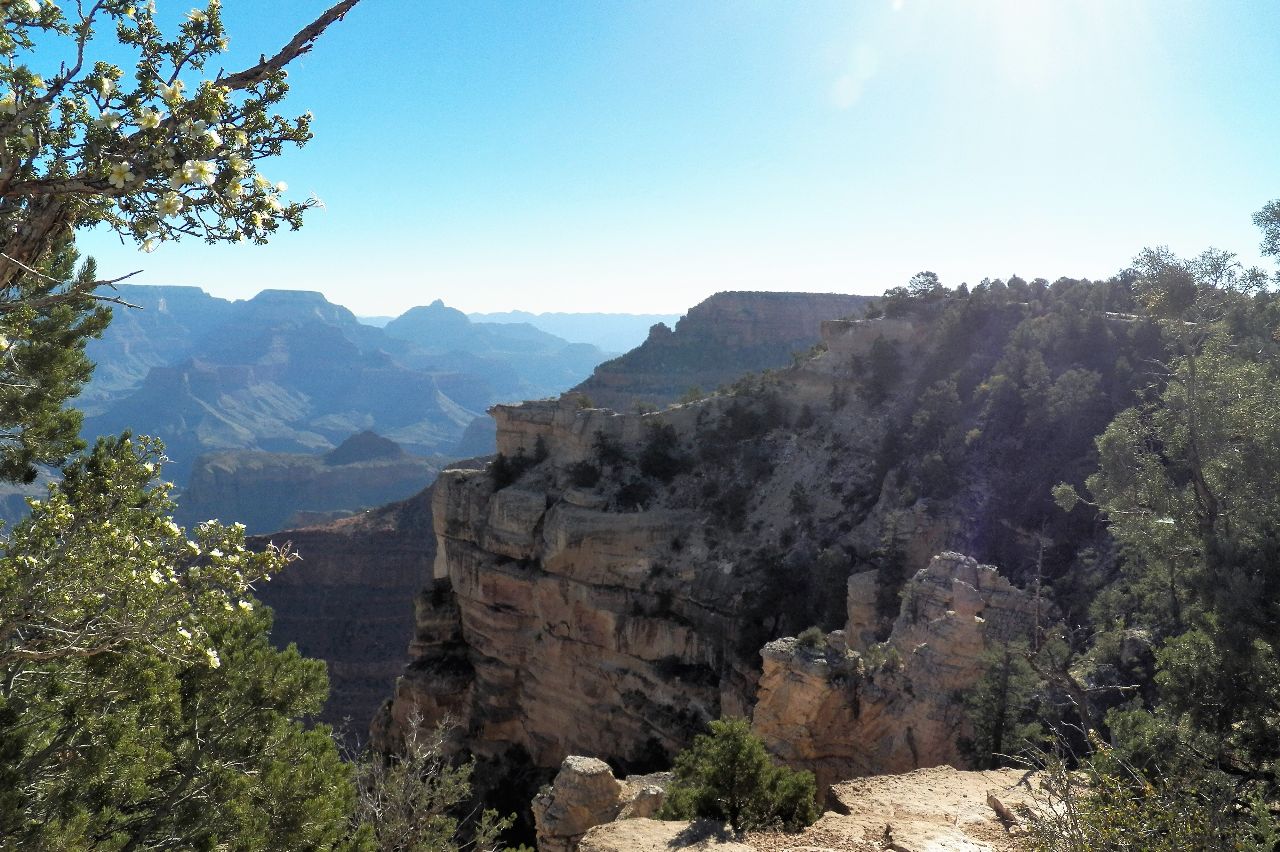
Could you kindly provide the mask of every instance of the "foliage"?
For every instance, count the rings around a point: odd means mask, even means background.
[[[567,473],[570,481],[574,486],[586,488],[594,487],[600,481],[601,473],[599,468],[589,462],[579,461],[569,466]]]
[[[593,438],[593,448],[597,465],[601,468],[619,468],[626,464],[629,460],[625,447],[617,440],[607,435],[602,431],[598,431]]]
[[[538,436],[533,454],[528,454],[523,447],[519,447],[513,455],[509,457],[499,451],[488,468],[494,492],[515,484],[527,471],[543,461],[548,457],[549,452],[542,437]]]
[[[819,648],[825,643],[826,635],[821,628],[815,626],[811,626],[797,635],[796,640],[798,647],[811,650]]]
[[[1280,378],[1273,297],[1262,289],[1268,278],[1260,269],[1244,269],[1229,253],[1213,250],[1187,260],[1160,248],[1145,250],[1135,261],[1134,292],[1140,304],[1158,322],[1163,350],[1152,385],[1137,405],[1118,413],[1097,439],[1098,469],[1086,480],[1091,504],[1102,512],[1122,559],[1120,576],[1096,596],[1090,613],[1099,629],[1083,663],[1097,673],[1125,670],[1119,652],[1125,636],[1142,635],[1153,649],[1153,663],[1122,706],[1112,703],[1105,720],[1115,751],[1101,746],[1088,764],[1093,793],[1061,811],[1080,823],[1055,826],[1058,838],[1041,849],[1124,848],[1121,832],[1143,839],[1141,849],[1273,849],[1277,827],[1257,802],[1276,799],[1280,744],[1274,734],[1280,715],[1280,507],[1274,489],[1280,470]],[[1067,511],[1087,502],[1065,482],[1053,490],[1055,500]],[[1273,235],[1274,202],[1254,218],[1264,230],[1264,251]]]
[[[690,747],[677,756],[674,768],[676,779],[670,787],[659,817],[663,819],[688,819],[703,817],[724,821],[738,831],[779,825],[788,830],[798,830],[816,821],[815,782],[811,773],[793,771],[773,764],[759,738],[752,734],[748,723],[742,719],[711,721],[709,734],[698,735]]]
[[[618,489],[614,498],[614,502],[619,509],[640,511],[646,508],[655,495],[654,489],[650,483],[640,478],[631,478]]]
[[[1041,689],[1041,683],[1025,656],[1026,647],[1007,644],[992,649],[984,655],[982,676],[964,696],[964,706],[973,734],[960,745],[976,768],[985,769],[1008,765],[1031,748],[1039,746],[1044,736],[1044,728],[1037,716],[1035,701]]]
[[[373,837],[375,848],[384,852],[455,852],[460,849],[481,850],[497,849],[497,837],[513,823],[514,817],[499,818],[494,811],[484,811],[475,822],[462,825],[457,815],[458,808],[470,799],[473,764],[452,765],[447,758],[445,746],[447,730],[442,726],[429,733],[420,728],[420,717],[410,716],[403,752],[390,759],[375,754],[360,762],[357,768],[358,799],[354,819],[356,825],[365,828]],[[470,839],[462,843],[458,839],[463,829]]]
[[[190,540],[169,518],[168,484],[155,482],[161,450],[149,441],[125,438],[100,441],[92,453],[68,466],[63,479],[8,536],[0,560],[0,753],[5,757],[0,773],[0,833],[27,849],[347,849],[345,821],[355,798],[349,775],[325,729],[306,730],[296,719],[318,711],[328,688],[323,663],[301,659],[296,650],[276,651],[267,640],[270,618],[249,596],[250,585],[285,566],[290,556],[275,549],[257,555],[245,550],[243,528],[204,524]]]
[[[1035,816],[1027,822],[1030,852],[1198,852],[1260,852],[1272,849],[1279,836],[1270,814],[1257,800],[1249,810],[1240,811],[1233,799],[1231,787],[1223,778],[1204,774],[1176,777],[1141,769],[1124,760],[1098,740],[1095,753],[1074,770],[1060,758],[1049,756],[1044,760]]]
[[[252,585],[282,568],[291,556],[274,548],[260,554],[245,551],[243,526],[200,525],[191,541],[168,517],[170,484],[155,481],[163,451],[156,441],[125,437],[100,440],[92,452],[64,468],[62,482],[51,486],[47,500],[31,501],[31,513],[0,546],[0,665],[4,684],[28,680],[28,666],[144,647],[167,658],[217,662],[209,637],[223,615],[245,605]]]
[[[886,400],[895,389],[903,371],[903,366],[896,346],[883,338],[877,338],[872,344],[865,360],[865,374],[859,385],[859,392],[869,404],[876,405]]]
[[[0,479],[31,482],[36,475],[36,464],[59,464],[71,453],[84,447],[78,436],[82,419],[80,413],[64,405],[88,379],[92,368],[84,353],[87,340],[100,334],[110,318],[110,310],[96,306],[88,296],[64,301],[46,301],[60,292],[89,288],[95,279],[95,267],[91,259],[73,276],[77,254],[68,239],[61,239],[41,265],[41,271],[13,281],[6,292],[0,294],[0,435]]]
[[[323,14],[277,54],[237,73],[210,74],[206,67],[228,48],[218,0],[191,11],[176,32],[167,37],[157,25],[154,4],[107,0],[75,5],[75,12],[64,12],[57,4],[26,1],[4,3],[4,30],[0,38],[0,81],[8,91],[0,100],[0,171],[5,177],[0,219],[0,287],[6,288],[44,260],[50,249],[77,228],[100,224],[149,250],[159,242],[194,236],[210,242],[246,240],[262,243],[284,223],[296,229],[309,202],[284,201],[284,184],[273,184],[257,171],[257,161],[280,154],[285,144],[303,145],[311,136],[309,114],[290,120],[272,112],[287,94],[285,65],[308,50],[321,33],[359,1],[345,0]],[[118,49],[93,56],[102,33],[113,33]],[[44,69],[34,66],[37,54],[74,59],[69,66],[46,60]],[[105,59],[129,55],[127,69]],[[74,288],[70,293],[82,295],[90,289]]]
[[[677,475],[688,469],[690,460],[679,450],[679,438],[673,426],[666,423],[653,423],[648,426],[646,439],[639,456],[638,462],[641,473],[665,483],[669,482]]]
[[[1100,600],[1095,614],[1104,624],[1148,630],[1157,642],[1157,701],[1152,722],[1187,728],[1203,738],[1210,762],[1256,778],[1269,777],[1280,764],[1280,744],[1273,735],[1275,720],[1280,719],[1280,688],[1276,688],[1280,649],[1280,559],[1280,505],[1275,498],[1275,483],[1280,477],[1280,379],[1272,359],[1247,358],[1221,328],[1219,319],[1237,292],[1221,286],[1222,276],[1206,279],[1204,258],[1176,267],[1163,256],[1154,273],[1163,278],[1146,284],[1151,301],[1167,312],[1168,341],[1173,352],[1160,393],[1142,405],[1122,412],[1098,439],[1099,471],[1088,479],[1089,492],[1105,514],[1126,562],[1115,595]],[[1193,290],[1184,292],[1188,275]]]

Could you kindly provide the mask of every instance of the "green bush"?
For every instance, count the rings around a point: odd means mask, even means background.
[[[1028,848],[1033,852],[1202,852],[1258,852],[1275,849],[1279,836],[1275,820],[1258,796],[1241,796],[1242,791],[1228,775],[1214,770],[1170,775],[1155,769],[1143,769],[1120,758],[1108,747],[1095,739],[1096,752],[1073,771],[1057,758],[1049,757],[1043,762],[1042,784],[1037,793],[1035,815],[1028,823]]]
[[[825,643],[826,635],[821,628],[815,626],[811,626],[800,633],[797,637],[797,643],[800,648],[805,649],[818,649]]]
[[[673,426],[669,424],[654,424],[649,427],[646,442],[639,456],[639,466],[641,473],[665,483],[669,482],[676,476],[688,470],[692,461],[681,453],[679,447],[679,438]]]
[[[727,822],[736,832],[775,825],[795,831],[813,823],[818,816],[815,779],[808,771],[797,772],[773,764],[760,739],[752,733],[745,719],[728,719],[710,722],[710,734],[698,735],[690,747],[677,756],[674,768],[676,779],[670,787],[659,815],[660,819],[689,819],[704,817]]]
[[[601,473],[599,468],[587,461],[579,461],[569,466],[567,471],[570,482],[576,487],[590,488],[595,486],[600,481]]]

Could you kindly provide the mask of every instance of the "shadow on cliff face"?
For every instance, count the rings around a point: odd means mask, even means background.
[[[436,547],[431,518],[432,485],[408,499],[329,524],[251,537],[249,546],[260,549],[271,543],[290,543],[302,558],[273,580],[257,589],[259,598],[276,613],[272,639],[279,648],[295,642],[304,655],[327,662],[331,693],[319,720],[345,732],[349,742],[367,742],[370,722],[392,690],[408,659],[408,644],[415,631],[414,600],[431,577]],[[466,460],[453,465],[478,467],[484,461]]]

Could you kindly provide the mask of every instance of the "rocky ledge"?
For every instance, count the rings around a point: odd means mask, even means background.
[[[674,850],[716,850],[720,852],[758,852],[784,850],[799,852],[884,852],[1015,852],[1024,848],[1021,842],[1023,820],[1037,808],[1039,776],[1019,770],[961,771],[945,766],[853,780],[833,787],[828,809],[814,825],[796,834],[764,831],[735,835],[716,822],[655,821],[668,776],[631,777],[619,782],[602,760],[573,755],[565,760],[555,782],[535,800],[539,852],[670,852]]]

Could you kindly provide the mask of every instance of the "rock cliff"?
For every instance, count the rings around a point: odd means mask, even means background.
[[[623,773],[660,769],[716,716],[749,716],[776,754],[830,782],[862,773],[902,770],[956,760],[966,723],[961,693],[980,675],[984,652],[1048,624],[1049,606],[1015,590],[1034,582],[1071,623],[1082,623],[1090,585],[1112,568],[1105,528],[1088,507],[1064,514],[1049,497],[1057,481],[1080,482],[1094,466],[1092,435],[1132,398],[1138,374],[1124,367],[1151,354],[1153,328],[1111,320],[1107,305],[1116,289],[1068,281],[1029,299],[987,286],[905,307],[898,298],[890,318],[823,321],[820,346],[790,367],[743,379],[709,397],[646,414],[587,407],[580,396],[492,409],[499,455],[489,470],[444,472],[435,491],[433,510],[437,550],[430,593],[421,597],[411,660],[375,728],[375,743],[392,750],[415,707],[431,722],[446,714],[461,724],[459,745],[483,760],[518,760],[549,772],[570,754],[595,754]]]
[[[1040,624],[1046,624],[1053,614],[1033,596],[1012,586],[995,568],[954,553],[943,553],[915,575],[904,588],[900,612],[886,642],[859,647],[846,644],[847,631],[837,631],[807,644],[792,637],[773,641],[763,648],[764,662],[752,727],[774,754],[790,766],[813,770],[821,790],[838,781],[871,774],[898,773],[941,764],[963,765],[965,758],[957,743],[970,732],[963,706],[955,698],[984,674],[984,654],[1017,642],[1030,642]],[[867,599],[854,597],[862,590],[853,584],[849,601],[855,608]]]
[[[183,491],[175,516],[180,523],[191,525],[211,518],[243,523],[252,535],[296,526],[301,517],[339,517],[410,497],[430,484],[443,464],[443,459],[411,456],[394,443],[367,432],[353,436],[325,455],[231,451],[202,455],[196,460],[187,488]]]
[[[445,471],[435,487],[433,513],[437,544],[433,590],[420,604],[413,657],[377,730],[378,744],[394,749],[402,725],[417,710],[432,724],[445,711],[467,731],[466,744],[475,755],[495,757],[515,748],[527,753],[536,766],[553,767],[573,751],[606,754],[628,768],[659,768],[712,718],[749,714],[754,703],[762,644],[782,632],[797,632],[832,610],[843,626],[849,560],[838,547],[826,547],[825,567],[793,583],[786,573],[814,568],[771,548],[752,547],[741,531],[778,542],[796,534],[787,516],[791,491],[817,475],[814,460],[802,461],[794,435],[776,428],[808,404],[826,405],[846,355],[891,334],[905,338],[916,332],[907,324],[831,326],[846,348],[791,371],[788,398],[762,387],[646,415],[580,408],[574,398],[494,408],[499,451],[505,458],[531,460],[546,455],[514,485],[497,489],[492,471]],[[880,535],[874,518],[870,530],[845,529],[845,539]],[[776,468],[767,456],[791,460]],[[834,517],[840,503],[826,498]]]
[[[345,725],[353,739],[366,740],[368,723],[386,698],[406,662],[404,638],[415,631],[414,603],[430,585],[436,544],[430,520],[431,487],[408,499],[323,526],[285,531],[251,538],[251,546],[262,548],[270,541],[291,543],[302,558],[268,584],[259,587],[258,596],[276,612],[272,638],[279,647],[294,641],[304,655],[327,661],[331,692],[320,719],[335,726]]]

